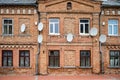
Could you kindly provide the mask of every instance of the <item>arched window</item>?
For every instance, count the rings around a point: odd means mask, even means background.
[[[72,9],[72,4],[73,3],[69,2],[67,4],[67,10],[68,10]]]

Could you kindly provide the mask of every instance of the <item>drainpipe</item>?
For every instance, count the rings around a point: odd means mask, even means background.
[[[99,45],[100,57],[100,73],[103,74],[104,74],[104,64],[103,57],[102,48],[101,50],[102,46],[102,44],[99,40]],[[101,20],[102,14],[101,16],[102,10],[102,3],[100,7],[101,7],[101,10],[99,16],[99,37],[101,34]]]
[[[40,74],[39,71],[39,61],[40,49],[41,44],[39,42],[38,45],[38,50],[36,56],[36,62],[35,71],[35,75],[39,75]],[[38,9],[38,2],[36,2],[36,7],[38,18],[38,24],[40,21],[40,13]],[[40,30],[38,33],[39,36],[40,32]]]

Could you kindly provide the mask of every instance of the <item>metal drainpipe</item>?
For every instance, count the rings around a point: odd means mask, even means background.
[[[36,55],[36,66],[35,75],[39,75],[40,74],[39,71],[39,61],[40,49],[40,45],[42,44],[38,43],[38,51]],[[40,12],[38,10],[38,3],[36,1],[36,8],[38,16],[38,24],[40,21]],[[40,32],[40,30],[38,33],[39,36]]]
[[[100,73],[103,74],[104,72],[104,63],[102,59],[103,59],[103,56],[101,48],[102,48],[101,43],[99,40],[99,45],[100,57]],[[102,14],[101,16],[102,10],[102,3],[101,5],[101,10],[99,16],[99,37],[101,34],[101,20]]]

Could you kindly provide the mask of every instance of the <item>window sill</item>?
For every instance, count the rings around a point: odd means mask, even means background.
[[[24,69],[31,69],[31,67],[19,67],[17,68]]]
[[[52,69],[58,69],[62,67],[50,67],[50,66],[47,68]]]
[[[61,34],[57,33],[59,34],[49,34],[49,36],[59,36]]]
[[[6,68],[13,69],[15,67],[10,66],[12,67],[7,66],[4,66],[0,67],[1,68]]]
[[[78,34],[81,36],[90,36],[90,34]]]
[[[119,67],[115,67],[109,66],[108,68],[112,69],[116,69],[120,68],[120,65]]]
[[[108,35],[108,37],[118,37],[120,35]]]
[[[87,69],[91,69],[93,67],[91,66],[81,66],[78,68]]]
[[[21,37],[31,37],[31,35],[29,34],[21,34],[17,36]]]
[[[76,66],[65,66],[62,68],[76,68]]]
[[[3,37],[11,37],[12,36],[13,38],[14,34],[2,34]]]

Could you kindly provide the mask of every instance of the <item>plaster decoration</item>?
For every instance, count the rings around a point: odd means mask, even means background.
[[[115,11],[113,9],[112,14],[115,15]]]
[[[6,13],[9,14],[9,9],[6,9]]]
[[[38,13],[37,12],[35,8],[34,10],[34,14]]]
[[[13,15],[15,12],[13,8],[12,13]]]
[[[29,14],[31,14],[31,10],[29,8],[28,13]]]
[[[17,13],[18,14],[20,14],[20,10],[18,8]]]
[[[120,9],[118,12],[118,15],[120,15]]]
[[[106,11],[106,14],[109,15],[110,13],[110,11]]]
[[[1,15],[4,11],[3,8],[2,10],[1,8]]]
[[[26,12],[24,8],[23,10],[23,14],[27,13]]]

